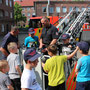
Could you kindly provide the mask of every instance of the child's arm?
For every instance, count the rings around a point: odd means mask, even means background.
[[[42,61],[42,67],[46,66],[45,65]]]
[[[44,68],[45,65],[42,61],[42,67]],[[47,73],[49,72],[47,71],[43,70]]]
[[[75,69],[76,76],[78,73],[78,69]]]
[[[10,90],[14,90],[15,89],[11,86],[13,85],[9,85],[6,87]]]
[[[73,51],[75,52],[70,53],[72,54],[67,55],[67,60],[71,59],[75,54],[78,50],[79,49],[78,45],[75,50]]]
[[[20,67],[18,65],[15,67],[20,76],[22,75],[22,73]]]
[[[80,68],[82,65],[81,59],[79,59],[77,63],[77,64],[75,71],[77,75]]]
[[[23,90],[28,90],[30,89],[24,88],[20,89]]]

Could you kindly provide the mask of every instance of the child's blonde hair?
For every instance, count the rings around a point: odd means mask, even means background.
[[[18,45],[14,42],[10,42],[7,47],[9,51],[15,49],[17,46]]]
[[[8,62],[7,60],[0,60],[0,71],[3,71],[1,70],[7,68]]]

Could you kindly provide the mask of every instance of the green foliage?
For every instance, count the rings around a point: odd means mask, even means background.
[[[16,25],[19,21],[23,21],[26,22],[26,16],[23,16],[22,13],[22,9],[20,5],[16,2],[14,6],[14,18]]]
[[[26,25],[25,28],[29,28],[29,25]]]

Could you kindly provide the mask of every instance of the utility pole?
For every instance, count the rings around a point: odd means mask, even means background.
[[[47,16],[49,16],[49,9],[50,1],[48,0],[47,9]]]

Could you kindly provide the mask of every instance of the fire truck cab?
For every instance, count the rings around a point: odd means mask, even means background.
[[[90,44],[90,25],[87,21],[87,23],[84,23],[83,27],[81,28],[83,28],[81,38],[81,40],[86,41]]]
[[[42,26],[41,22],[42,16],[38,17],[31,17],[29,21],[29,28],[34,28],[35,30],[35,35],[39,37],[40,38],[42,30]],[[59,22],[57,21],[60,19],[61,19],[61,17],[59,18],[58,16],[48,16],[47,18],[49,19],[50,23],[56,26]]]

